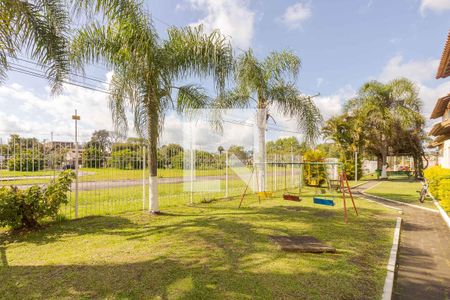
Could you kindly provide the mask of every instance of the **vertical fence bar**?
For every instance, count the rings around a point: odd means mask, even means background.
[[[75,115],[72,116],[72,118],[75,122],[75,176],[76,174],[75,183],[75,218],[78,218],[78,184],[79,178],[78,180],[79,174],[78,170],[79,168],[79,161],[78,142],[78,134],[77,123],[80,118],[77,114],[77,110],[75,110]]]
[[[145,144],[142,148],[142,184],[142,195],[143,193],[142,200],[142,205],[143,205],[142,209],[145,210],[145,202],[146,198],[145,185],[145,155],[146,157]]]
[[[225,197],[228,197],[229,195],[229,172],[228,168],[229,164],[228,158],[229,160],[228,151],[225,151],[225,184]]]

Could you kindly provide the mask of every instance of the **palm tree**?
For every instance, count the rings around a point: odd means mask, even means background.
[[[355,162],[359,170],[362,166],[354,158],[355,152],[361,153],[364,145],[365,138],[364,131],[364,127],[362,124],[362,119],[357,116],[350,116],[344,112],[344,114],[333,117],[327,120],[322,130],[324,137],[332,140],[335,144],[339,153],[339,158],[344,167],[349,179],[353,179],[356,174],[354,174]],[[357,173],[361,175],[361,172]]]
[[[31,58],[35,60],[45,69],[46,77],[50,80],[53,92],[59,91],[61,87],[62,81],[67,75],[69,70],[68,55],[68,44],[67,39],[70,21],[69,14],[64,1],[60,0],[37,0],[33,1],[17,0],[1,0],[0,6],[0,82],[5,79],[7,70],[20,68],[15,65],[11,60],[16,59],[18,53],[25,52],[29,54]]]
[[[368,150],[377,155],[381,160],[382,173],[381,178],[386,178],[387,158],[390,149],[398,143],[399,139],[396,133],[399,127],[402,132],[406,132],[411,128],[415,128],[423,126],[423,117],[420,112],[422,106],[422,102],[419,98],[417,88],[412,82],[404,78],[393,80],[385,84],[375,81],[368,82],[362,86],[356,98],[351,100],[347,105],[346,109],[349,114],[355,116],[360,116],[363,120],[363,127],[366,132]]]
[[[271,110],[275,110],[289,117],[296,119],[299,129],[304,131],[307,141],[314,141],[320,134],[320,125],[322,118],[318,109],[313,102],[311,97],[301,96],[294,82],[298,75],[301,63],[298,56],[289,51],[273,52],[261,61],[256,58],[251,48],[238,57],[235,66],[235,77],[236,85],[235,89],[227,93],[226,97],[217,100],[216,106],[220,108],[234,106],[243,107],[253,107],[257,108],[256,119],[256,124],[258,131],[258,146],[255,164],[260,184],[259,191],[265,190],[265,172],[266,150],[265,134],[267,127],[267,123]]]
[[[151,213],[159,213],[159,206],[157,192],[157,141],[163,125],[165,112],[172,108],[181,113],[208,106],[209,98],[200,86],[189,84],[177,86],[175,82],[197,76],[212,76],[216,89],[220,94],[224,89],[225,81],[232,69],[232,52],[230,44],[219,32],[215,31],[210,34],[204,34],[201,28],[188,27],[183,29],[169,28],[167,40],[160,39],[149,18],[140,5],[132,1],[123,1],[121,10],[112,10],[105,4],[104,12],[108,19],[105,26],[95,22],[84,27],[75,36],[72,46],[74,62],[81,67],[86,63],[101,62],[113,68],[114,72],[110,86],[110,105],[114,122],[118,130],[124,132],[128,131],[127,108],[132,109],[135,131],[148,140],[150,175],[149,200]]]

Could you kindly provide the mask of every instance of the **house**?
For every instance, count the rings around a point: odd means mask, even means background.
[[[450,168],[450,90],[448,95],[444,95],[438,99],[430,117],[432,119],[440,119],[440,122],[435,124],[430,131],[429,135],[434,137],[433,141],[429,146],[433,148],[438,147],[438,164],[445,168]],[[450,30],[445,45],[437,72],[436,79],[446,78],[450,76]]]

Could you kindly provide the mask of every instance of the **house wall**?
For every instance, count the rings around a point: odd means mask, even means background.
[[[450,168],[450,139],[444,142],[443,145],[441,160],[440,165],[445,168]]]

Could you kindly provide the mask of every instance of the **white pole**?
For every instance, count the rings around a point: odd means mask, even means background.
[[[357,169],[358,165],[358,153],[359,152],[355,151],[355,182],[359,181],[358,180],[358,167]]]
[[[72,118],[75,122],[75,176],[76,174],[75,181],[75,218],[78,218],[78,178],[79,160],[78,141],[77,135],[78,135],[77,123],[80,118],[77,114],[77,110],[75,110],[75,115],[72,116]]]
[[[146,195],[145,178],[146,180],[145,174],[146,156],[145,145],[143,145],[142,152],[142,165],[143,163],[142,170],[143,170],[142,175],[142,191],[143,195],[142,198],[143,202],[142,205],[143,205],[142,209],[145,210]]]
[[[291,187],[294,187],[294,159],[293,148],[291,144]]]
[[[229,192],[228,188],[229,180],[228,166],[229,162],[228,159],[229,159],[228,155],[228,151],[225,151],[225,156],[226,160],[225,169],[226,174],[225,175],[225,197],[227,197],[229,196]]]

